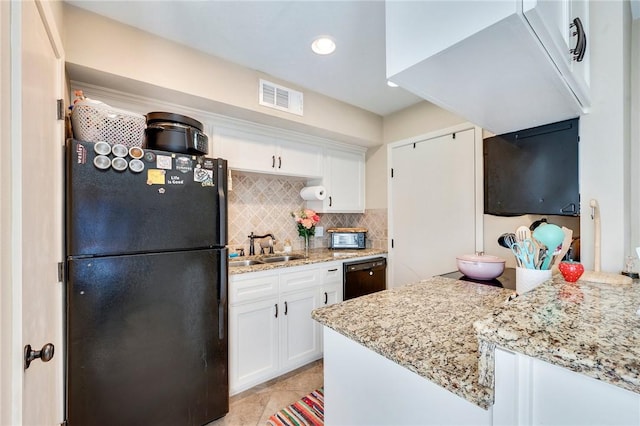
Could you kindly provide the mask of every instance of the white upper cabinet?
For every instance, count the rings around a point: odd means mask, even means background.
[[[330,148],[326,148],[324,159],[324,175],[322,180],[309,182],[314,185],[321,184],[326,188],[326,198],[321,201],[307,201],[307,207],[322,213],[363,213],[365,208],[365,152],[355,152]]]
[[[277,167],[279,172],[293,176],[317,176],[322,175],[322,150],[319,146],[307,144],[291,142],[281,140],[278,142],[277,157]]]
[[[527,21],[545,48],[582,105],[589,106],[589,88],[590,84],[589,61],[589,44],[586,36],[589,32],[589,6],[587,0],[560,1],[556,0],[523,0],[523,12]]]
[[[588,5],[586,1],[501,0],[497,1],[468,1],[386,2],[386,31],[387,77],[397,84],[431,102],[497,134],[510,132],[576,117],[587,111],[589,104],[589,74]],[[575,61],[570,50],[576,47],[578,37],[571,34],[577,29],[569,27],[576,17],[580,18],[586,36],[585,53],[580,62]]]
[[[215,127],[213,134],[213,143],[216,156],[227,159],[229,166],[233,170],[304,177],[322,177],[322,146],[286,140],[276,135],[240,129],[221,127]]]

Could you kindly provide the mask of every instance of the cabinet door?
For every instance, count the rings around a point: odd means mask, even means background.
[[[228,160],[228,167],[233,170],[269,173],[277,173],[277,161],[275,141],[269,137],[248,132],[244,132],[236,129],[220,128],[214,129],[214,143],[217,147],[216,152],[220,157]]]
[[[278,358],[279,326],[279,318],[282,314],[278,306],[278,298],[275,297],[230,307],[229,312],[230,317],[229,328],[230,337],[229,366],[230,394],[235,394],[274,377],[278,374],[279,362]]]
[[[323,283],[321,288],[320,286],[320,307],[334,304],[343,301],[343,267],[342,262],[332,262],[322,266],[323,276]]]
[[[570,27],[575,18],[579,18],[582,24],[587,39],[589,35],[589,6],[587,0],[523,0],[523,12],[529,24],[559,70],[568,81],[582,105],[589,105],[589,87],[590,83],[589,66],[589,54],[590,40],[587,40],[585,54],[580,62],[574,60],[574,56],[570,51],[575,48],[578,39],[576,27]]]
[[[318,288],[311,288],[301,291],[281,294],[280,305],[282,313],[281,322],[281,373],[286,372],[319,358],[321,354],[319,329],[316,322],[311,317],[311,311],[318,306]]]
[[[322,168],[323,160],[321,147],[315,145],[291,142],[284,141],[280,141],[276,159],[276,164],[277,172],[282,173],[286,175],[317,178],[322,176]]]
[[[325,284],[320,290],[320,307],[327,306],[337,303],[341,302],[343,298],[342,284],[332,283],[334,284]]]
[[[327,196],[323,204],[323,212],[346,213],[360,213],[364,212],[364,190],[365,162],[363,153],[356,153],[337,150],[327,150],[325,158],[325,183],[327,190]]]

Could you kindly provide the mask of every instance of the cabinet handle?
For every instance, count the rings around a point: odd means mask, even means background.
[[[284,303],[285,309],[284,314],[287,315],[288,310],[288,306],[286,300]]]
[[[333,269],[329,269],[328,272],[335,272],[339,269],[335,268]]]
[[[333,197],[329,196],[329,207],[333,206],[332,205],[332,198]]]
[[[278,316],[278,305],[276,302],[275,307],[275,318],[279,317]]]
[[[272,168],[275,168],[275,155],[273,155],[272,158]]]
[[[282,164],[282,160],[280,156],[278,158],[278,169],[281,169]]]
[[[577,30],[571,34],[573,36],[577,36],[576,44],[574,48],[569,51],[573,56],[573,60],[580,63],[583,59],[586,51],[586,45],[587,43],[586,36],[583,25],[579,17],[576,17],[570,25],[570,28],[574,28]]]
[[[328,293],[326,292],[324,292],[325,299],[324,302],[325,306],[328,302]]]

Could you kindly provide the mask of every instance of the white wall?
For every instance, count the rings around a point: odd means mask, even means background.
[[[0,2],[0,91],[2,95],[0,99],[0,236],[0,293],[0,349],[0,424],[11,424],[13,411],[12,406],[12,373],[11,366],[12,330],[12,285],[11,262],[12,258],[9,254],[12,246],[11,235],[11,214],[12,209],[11,188],[11,154],[10,150],[11,142],[11,117],[10,110],[11,104],[10,63],[10,33],[9,28],[10,2]]]
[[[630,221],[631,233],[630,246],[629,248],[632,256],[635,252],[634,248],[640,246],[640,120],[637,118],[640,117],[640,19],[635,19],[632,24],[632,30],[631,47],[632,51],[631,62],[631,79],[630,83],[631,87],[631,124],[630,159],[631,163],[630,168],[631,194],[630,198],[631,208],[631,214]],[[640,10],[640,1],[635,4]],[[640,268],[640,262],[637,262],[636,268]]]
[[[283,127],[331,139],[367,146],[379,145],[382,141],[382,118],[375,114],[314,92],[309,91],[261,73],[206,54],[64,3],[64,42],[68,72],[72,79],[142,96],[187,105],[210,112],[278,127]],[[258,105],[258,82],[260,77],[304,92],[304,116],[302,117]]]

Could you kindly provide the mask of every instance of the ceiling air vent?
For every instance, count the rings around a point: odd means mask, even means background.
[[[303,93],[276,84],[260,79],[259,96],[259,104],[265,106],[302,116],[303,114]]]

